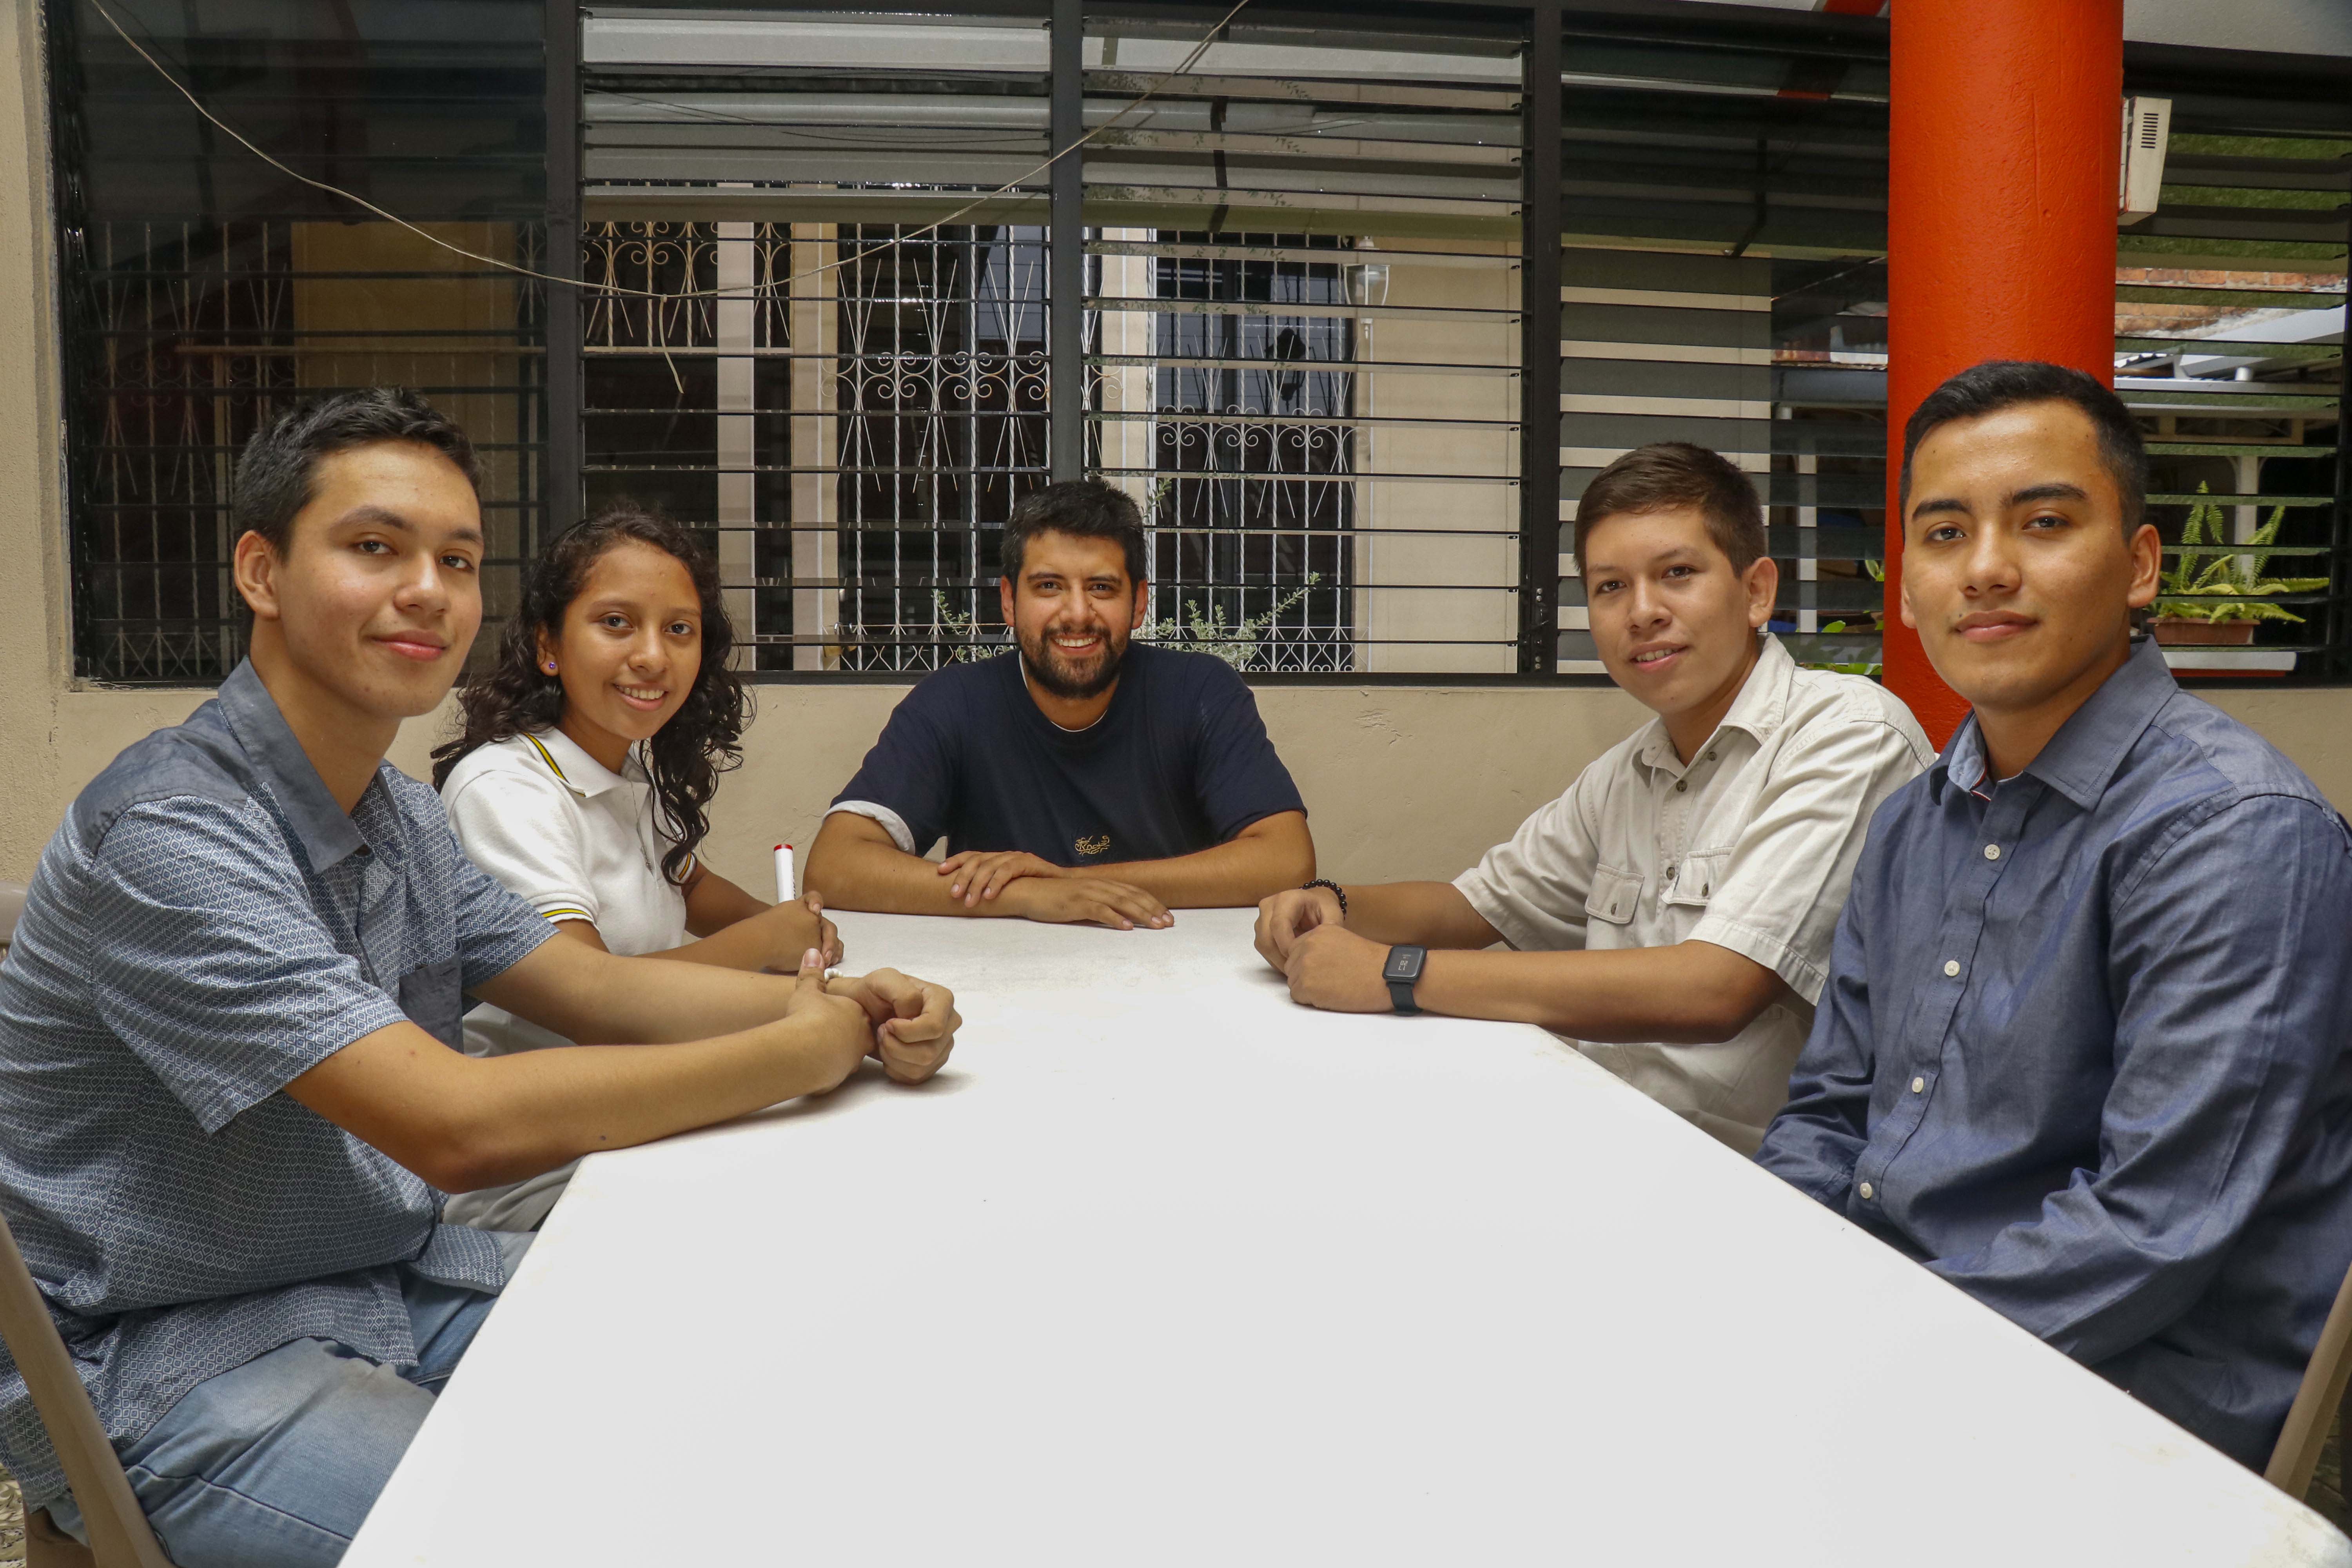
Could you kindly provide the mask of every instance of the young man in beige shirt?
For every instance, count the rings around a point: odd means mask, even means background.
[[[1315,884],[1263,900],[1255,943],[1302,1004],[1345,1011],[1409,1010],[1537,1023],[1571,1039],[1588,1056],[1733,1147],[1751,1152],[1780,1104],[1824,981],[1834,929],[1873,811],[1930,762],[1934,751],[1901,701],[1864,678],[1800,668],[1765,626],[1779,583],[1750,481],[1716,453],[1670,442],[1628,452],[1594,479],[1579,503],[1575,545],[1595,641],[1611,678],[1659,716],[1587,768],[1563,794],[1452,883]]]

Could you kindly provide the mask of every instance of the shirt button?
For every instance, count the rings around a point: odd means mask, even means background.
[[[1711,751],[1706,754],[1706,760],[1709,762],[1717,761],[1717,753]]]
[[[1865,1201],[1869,1201],[1873,1199],[1874,1193],[1874,1185],[1870,1183],[1865,1181],[1860,1184],[1858,1190],[1860,1197]]]
[[[1985,858],[1990,861],[1998,861],[2000,858],[2001,851],[1998,845],[1987,845],[1983,851]]]
[[[1916,1094],[1924,1091],[1925,1083],[1924,1077],[1916,1077],[1911,1080],[1910,1089],[1911,1092]]]
[[[1678,780],[1675,784],[1675,789],[1678,793],[1686,791],[1687,785],[1687,780]]]
[[[1943,972],[1948,977],[1957,977],[1960,972],[1960,965],[1957,960],[1948,960],[1943,966]]]

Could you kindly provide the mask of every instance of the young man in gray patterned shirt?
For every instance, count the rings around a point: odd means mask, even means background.
[[[899,1081],[921,1081],[942,1065],[959,1021],[947,991],[887,971],[827,984],[810,953],[796,979],[639,958],[547,939],[553,928],[461,856],[432,791],[382,761],[401,720],[433,710],[453,682],[480,622],[483,538],[473,453],[461,430],[411,395],[383,390],[339,395],[288,413],[252,441],[236,472],[235,579],[254,617],[249,658],[187,721],[132,745],[79,795],[44,855],[0,980],[0,1202],[150,1520],[179,1568],[337,1562],[529,1241],[439,1224],[442,1194],[489,1185],[836,1086],[870,1053]],[[0,1455],[34,1508],[79,1534],[81,1521],[16,1367],[0,1354]],[[456,1050],[467,993],[588,1045],[485,1058]]]

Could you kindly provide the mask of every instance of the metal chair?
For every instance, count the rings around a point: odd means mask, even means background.
[[[2332,1307],[2264,1473],[2266,1479],[2300,1500],[2307,1491],[2333,1421],[2340,1410],[2352,1421],[2352,1407],[2346,1404],[2347,1383],[2352,1381],[2352,1272],[2348,1272]]]
[[[44,1510],[28,1511],[25,1531],[26,1568],[172,1568],[132,1493],[132,1489],[4,1216],[0,1218],[0,1337],[24,1376],[40,1418],[58,1456],[91,1539],[86,1547],[57,1527]],[[0,883],[0,950],[9,942],[26,892],[22,885]]]
[[[26,1522],[26,1568],[172,1568],[144,1516],[38,1289],[4,1219],[0,1219],[0,1336],[25,1378],[38,1414],[63,1466],[91,1541],[87,1548],[56,1527],[44,1510],[28,1512]]]

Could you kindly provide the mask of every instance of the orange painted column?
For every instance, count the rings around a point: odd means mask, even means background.
[[[1896,0],[1891,8],[1888,248],[1890,342],[1885,678],[1940,746],[1966,714],[1967,705],[1935,676],[1915,633],[1899,624],[1901,521],[1896,501],[1904,425],[1919,402],[1949,374],[1988,359],[2039,359],[2077,367],[2111,384],[2122,60],[2122,0]]]

